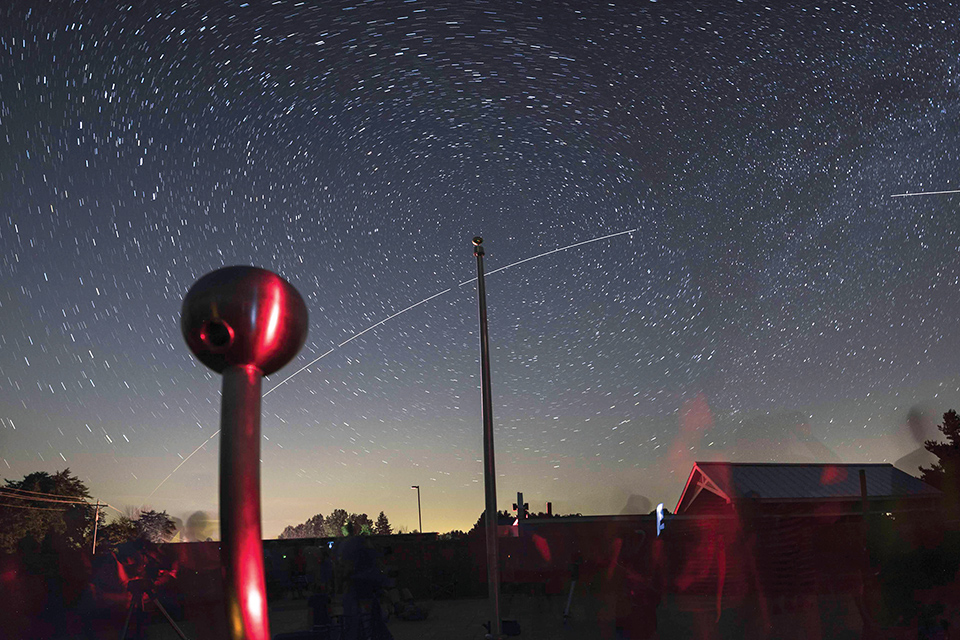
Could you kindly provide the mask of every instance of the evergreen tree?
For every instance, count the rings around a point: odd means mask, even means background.
[[[927,450],[937,456],[938,462],[928,468],[920,467],[922,480],[944,492],[949,506],[957,507],[960,496],[960,415],[952,409],[943,414],[943,423],[938,426],[946,441],[927,440],[924,445]]]
[[[373,530],[376,535],[392,535],[392,528],[384,512],[382,510],[378,516],[375,524]]]

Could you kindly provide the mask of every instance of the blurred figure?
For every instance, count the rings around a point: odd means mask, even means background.
[[[626,504],[620,512],[620,515],[645,515],[650,513],[653,507],[650,499],[645,496],[634,494],[632,494],[628,499]]]
[[[353,524],[348,522],[344,527],[346,537],[340,541],[337,549],[343,584],[343,605],[344,617],[343,640],[392,640],[392,635],[386,626],[383,613],[379,601],[380,592],[386,587],[386,578],[380,569],[376,552],[364,536],[357,535]]]
[[[908,412],[901,430],[900,438],[906,446],[912,447],[911,451],[894,462],[894,467],[916,477],[920,476],[919,467],[929,467],[938,462],[938,458],[924,447],[925,440],[940,440],[939,434],[934,421],[928,413],[920,405],[914,405]]]
[[[120,611],[125,609],[127,602],[127,594],[120,575],[119,563],[113,553],[98,553],[92,557],[90,578],[79,598],[77,611],[82,624],[82,637],[89,640],[103,637],[109,633],[115,633],[119,623],[114,621],[114,618],[119,619]]]
[[[203,542],[212,540],[215,533],[215,523],[205,511],[196,511],[188,517],[182,533],[182,540],[190,542]]]
[[[297,547],[295,554],[290,565],[291,571],[291,596],[294,598],[303,598],[308,591],[307,568],[307,562],[303,547]]]
[[[641,640],[655,637],[657,630],[657,612],[661,599],[660,576],[659,567],[651,546],[647,543],[644,530],[638,530],[625,539],[618,558],[614,578],[616,594],[615,621],[616,636],[618,640]]]

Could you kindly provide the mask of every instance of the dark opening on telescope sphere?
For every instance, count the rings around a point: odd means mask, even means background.
[[[222,320],[211,320],[206,323],[201,331],[201,338],[212,350],[222,350],[229,346],[233,339],[233,330],[227,323]]]
[[[200,361],[217,372],[233,366],[254,365],[266,376],[285,366],[299,351],[307,337],[308,317],[305,303],[295,288],[277,274],[255,267],[235,266],[216,270],[201,277],[188,292],[184,299],[181,317],[181,328],[187,344]]]

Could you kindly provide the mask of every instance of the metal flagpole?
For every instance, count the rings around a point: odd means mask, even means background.
[[[417,489],[418,497],[418,515],[419,529],[419,533],[424,533],[422,525],[422,516],[420,498],[420,485],[412,485],[411,488]]]
[[[497,533],[498,515],[497,510],[495,460],[490,372],[488,328],[483,260],[484,252],[480,236],[473,238],[474,252],[477,263],[477,272],[480,336],[482,408],[484,457],[485,521],[488,587],[492,611],[490,633],[494,640],[502,638],[499,594],[500,589],[499,562]]]

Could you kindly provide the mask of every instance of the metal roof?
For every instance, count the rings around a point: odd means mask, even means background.
[[[887,463],[880,464],[826,463],[758,463],[696,462],[678,505],[679,510],[697,473],[702,475],[697,482],[706,484],[708,490],[733,500],[746,498],[764,501],[825,500],[854,500],[860,498],[859,470],[865,471],[868,498],[928,498],[940,496],[938,490]],[[692,502],[694,494],[687,501]]]

